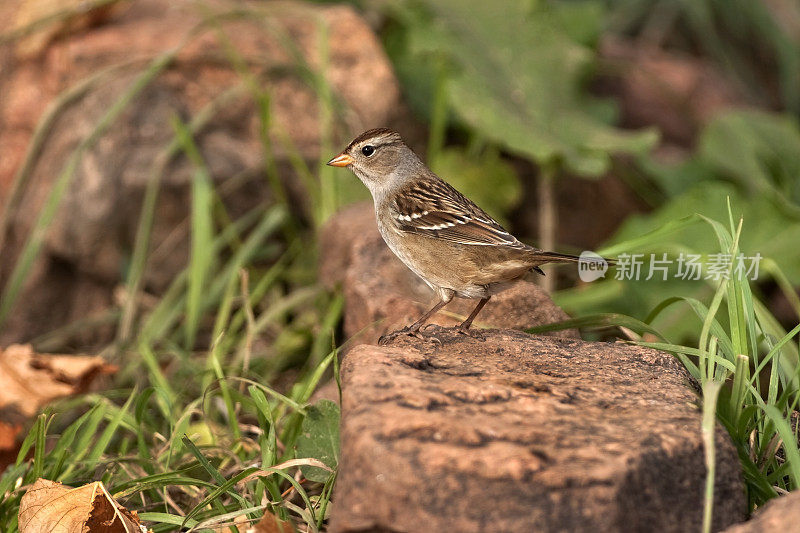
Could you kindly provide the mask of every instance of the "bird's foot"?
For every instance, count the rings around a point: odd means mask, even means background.
[[[456,328],[456,332],[463,335],[482,341],[485,341],[485,336],[480,330],[472,329],[463,326],[459,326]]]
[[[409,327],[406,327],[401,329],[381,336],[378,341],[378,344],[382,346],[386,345],[398,338],[406,335],[421,339],[424,337],[417,327],[413,329]]]
[[[379,345],[384,346],[390,343],[396,339],[403,336],[410,336],[418,339],[431,341],[435,343],[442,344],[441,340],[432,335],[424,335],[419,328],[406,327],[401,329],[381,336],[378,341]]]

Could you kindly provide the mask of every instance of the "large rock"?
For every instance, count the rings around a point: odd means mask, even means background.
[[[154,58],[175,48],[178,56],[129,103],[116,121],[83,155],[46,236],[40,259],[33,267],[17,310],[0,335],[0,342],[21,341],[111,306],[113,291],[129,264],[146,184],[156,174],[161,182],[145,289],[159,293],[186,263],[188,252],[189,185],[195,169],[183,156],[163,158],[175,132],[171,122],[176,115],[187,123],[202,110],[217,106],[194,138],[232,218],[269,199],[259,113],[245,79],[234,68],[225,40],[236,50],[255,82],[269,94],[272,152],[294,205],[303,206],[307,195],[291,172],[287,139],[298,155],[314,165],[320,159],[323,140],[319,87],[309,76],[322,75],[330,84],[336,137],[342,142],[368,127],[392,125],[405,121],[398,83],[376,36],[351,7],[290,2],[246,3],[140,0],[107,15],[100,25],[64,33],[58,40],[37,42],[36,57],[18,56],[4,48],[5,70],[0,86],[0,201],[6,196],[11,178],[19,173],[35,127],[63,91],[100,75],[57,105],[15,203],[6,235],[0,236],[0,285],[8,276],[23,243],[27,241],[46,198],[76,147],[89,138],[101,117],[114,105]],[[208,24],[200,31],[202,21],[214,13],[217,26]]]
[[[340,472],[335,492],[331,531],[335,533],[360,531],[399,532],[456,531],[462,532],[525,531],[700,531],[705,472],[701,434],[701,415],[686,372],[669,354],[625,344],[590,343],[572,339],[532,336],[513,331],[486,331],[484,340],[471,339],[445,329],[436,332],[443,344],[401,340],[388,347],[358,346],[345,355],[342,367],[343,392]],[[742,519],[745,505],[737,455],[724,430],[716,431],[717,455],[714,526],[718,530]]]
[[[356,336],[356,342],[374,342],[385,332],[395,330],[413,322],[435,303],[435,297],[431,289],[396,257],[386,245],[378,232],[371,203],[361,203],[343,210],[330,220],[320,236],[321,249],[320,280],[330,288],[342,284],[345,297],[344,330],[348,338]],[[565,320],[570,317],[550,299],[548,294],[537,285],[529,281],[519,281],[507,290],[493,297],[477,317],[475,326],[522,329]],[[470,312],[478,301],[456,298],[434,317],[431,322],[447,326],[458,325]],[[579,338],[576,329],[552,333],[556,336]]]

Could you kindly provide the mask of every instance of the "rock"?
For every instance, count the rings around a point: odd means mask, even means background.
[[[797,531],[800,520],[800,492],[792,492],[786,495],[770,500],[766,505],[759,509],[751,519],[746,522],[725,529],[723,533],[765,533]]]
[[[16,11],[10,30],[11,35],[19,35],[15,43],[15,55],[21,59],[34,59],[57,37],[80,31],[91,26],[103,23],[116,12],[126,7],[128,3],[117,0],[93,3],[87,3],[83,0],[61,0],[57,2],[50,0],[21,0],[16,7]]]
[[[343,393],[340,466],[330,531],[336,533],[361,531],[408,532],[445,531],[473,532],[516,531],[699,531],[701,524],[705,472],[701,436],[701,415],[686,372],[670,355],[642,347],[529,335],[515,331],[487,330],[483,340],[467,338],[445,328],[436,332],[442,344],[404,339],[386,347],[360,345],[346,354],[342,366]],[[743,519],[745,497],[737,455],[724,430],[718,428],[714,526],[717,530]]]
[[[332,133],[342,142],[363,129],[406,121],[398,84],[381,44],[363,19],[350,7],[293,2],[249,3],[217,1],[205,4],[206,14],[196,2],[143,0],[107,14],[101,25],[70,32],[53,41],[45,40],[36,60],[14,59],[0,81],[0,206],[14,176],[18,174],[35,128],[45,110],[64,91],[109,68],[115,69],[95,80],[58,107],[9,216],[11,224],[0,238],[0,286],[7,278],[55,182],[75,148],[90,136],[97,123],[139,76],[152,59],[185,43],[174,60],[130,102],[114,124],[83,155],[47,234],[41,254],[30,275],[12,320],[4,325],[0,340],[20,342],[113,305],[113,289],[128,268],[146,185],[154,174],[161,173],[160,188],[144,289],[159,294],[186,264],[190,240],[188,236],[189,186],[195,169],[181,154],[168,160],[163,156],[175,133],[170,121],[177,115],[186,123],[213,104],[217,106],[206,124],[193,136],[232,218],[269,200],[259,113],[243,77],[234,69],[220,41],[223,33],[270,99],[270,134],[276,163],[294,204],[300,212],[308,196],[292,173],[286,141],[290,140],[296,154],[316,165],[323,145],[318,95],[305,72],[323,69],[335,99],[345,110]],[[188,39],[210,13],[216,13],[220,32],[210,26]]]
[[[634,128],[657,125],[666,140],[684,146],[691,146],[699,129],[720,109],[745,103],[744,99],[729,81],[706,60],[677,55],[652,46],[646,46],[615,37],[605,37],[600,44],[601,59],[615,67],[611,71],[619,74],[605,79],[601,84],[605,90],[619,96],[623,120],[626,126]]]
[[[341,283],[345,297],[344,329],[347,339],[356,336],[357,342],[374,343],[384,333],[412,323],[434,304],[435,297],[431,289],[402,263],[388,248],[378,232],[371,203],[360,203],[343,210],[330,220],[321,233],[320,279],[330,289]],[[528,281],[519,281],[507,290],[493,297],[477,317],[475,326],[522,329],[565,320],[570,317],[552,302],[548,294],[537,285]],[[456,298],[435,316],[433,323],[450,326],[458,325],[471,311],[478,301]],[[579,338],[577,330],[567,330],[552,333],[556,336]]]

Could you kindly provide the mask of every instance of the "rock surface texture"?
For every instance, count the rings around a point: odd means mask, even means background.
[[[371,202],[352,206],[342,211],[329,221],[321,236],[321,259],[320,278],[330,289],[338,284],[343,285],[345,296],[344,326],[347,339],[355,336],[355,342],[374,342],[384,333],[398,329],[413,322],[434,304],[435,297],[431,289],[402,263],[388,248],[378,232]],[[547,293],[530,281],[520,281],[507,290],[493,297],[477,317],[475,326],[523,329],[565,320],[570,318],[562,309],[555,305]],[[470,312],[478,301],[456,298],[434,317],[431,322],[446,326],[458,325]],[[554,336],[578,338],[578,332],[574,330],[554,332]]]
[[[465,532],[516,531],[699,531],[705,471],[697,400],[684,369],[668,354],[633,346],[529,335],[516,331],[486,330],[482,339],[468,338],[445,328],[434,331],[442,344],[404,339],[386,347],[361,345],[351,350],[343,360],[342,455],[331,526],[332,533],[363,531],[400,532],[454,531]],[[714,527],[718,530],[743,519],[744,495],[736,454],[722,429],[717,430],[717,470]]]

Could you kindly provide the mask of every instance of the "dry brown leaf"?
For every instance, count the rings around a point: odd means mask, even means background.
[[[95,482],[76,488],[65,486],[60,483],[39,478],[21,499],[19,515],[19,533],[78,533],[93,532],[122,533],[146,533],[146,528],[141,525],[136,514],[129,511],[113,500],[101,482]]]
[[[23,427],[21,423],[11,423],[1,420],[0,421],[0,451],[5,450],[10,450],[16,447],[16,436],[21,432]],[[0,472],[4,468],[0,465]]]
[[[292,533],[293,529],[290,522],[281,520],[275,515],[265,510],[263,517],[260,521],[246,530],[246,533]]]
[[[30,345],[12,345],[0,352],[0,411],[13,411],[26,417],[32,416],[46,403],[56,398],[84,392],[95,377],[101,374],[115,373],[116,367],[107,364],[100,356],[79,356],[35,354]]]
[[[0,349],[0,452],[13,452],[17,445],[17,437],[22,430],[26,419],[36,414],[43,405],[56,398],[85,392],[93,380],[99,375],[112,373],[116,371],[115,367],[106,363],[101,357],[91,356],[47,355],[34,353],[30,345],[12,345],[4,350]],[[0,463],[0,472],[6,465]]]

